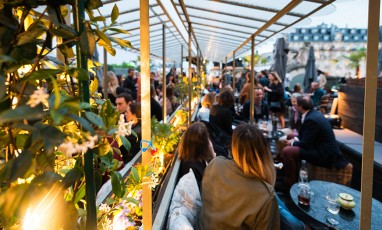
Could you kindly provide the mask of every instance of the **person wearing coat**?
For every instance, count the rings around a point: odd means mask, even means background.
[[[221,157],[214,158],[209,164],[204,173],[202,184],[202,206],[199,218],[199,223],[198,227],[202,229],[223,229],[227,230],[232,229],[280,229],[280,215],[274,186],[276,178],[276,173],[274,168],[272,156],[261,131],[254,126],[245,124],[241,124],[233,131],[232,142],[232,160]]]
[[[305,160],[310,163],[322,167],[330,168],[338,162],[344,162],[332,128],[328,120],[318,111],[314,110],[310,97],[306,96],[299,96],[297,99],[297,109],[302,115],[301,121],[302,125],[297,138],[286,141],[286,147],[282,150],[281,157],[283,160],[285,166],[286,176],[286,184],[290,186],[297,181],[297,176],[298,164],[300,160]],[[336,165],[339,169],[342,165]]]

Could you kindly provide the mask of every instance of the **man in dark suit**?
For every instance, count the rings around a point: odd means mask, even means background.
[[[338,163],[343,161],[334,133],[330,124],[321,113],[313,109],[313,105],[310,98],[307,96],[299,96],[297,99],[297,109],[302,115],[302,125],[298,137],[291,140],[286,141],[286,147],[282,150],[281,157],[285,165],[286,179],[286,185],[289,186],[297,181],[297,173],[299,162],[303,159],[312,164],[322,167],[330,168],[334,165],[339,168],[342,167]]]

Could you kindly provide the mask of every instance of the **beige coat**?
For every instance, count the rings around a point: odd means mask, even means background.
[[[218,157],[211,161],[205,171],[202,183],[202,208],[199,220],[199,227],[202,229],[222,229],[226,230],[233,229],[280,229],[280,218],[276,194],[273,186],[264,182],[257,178],[251,178],[246,176],[233,160],[229,160],[221,157]]]

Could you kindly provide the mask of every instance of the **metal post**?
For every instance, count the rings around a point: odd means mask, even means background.
[[[183,78],[183,45],[181,45],[181,58],[180,67],[181,75]]]
[[[251,81],[250,96],[250,124],[253,125],[254,123],[254,40],[255,40],[253,35],[251,38],[251,73],[250,77]]]
[[[140,37],[141,71],[141,108],[143,108],[141,121],[142,123],[142,140],[151,140],[151,125],[150,84],[150,52],[149,9],[149,0],[140,0]],[[149,184],[143,184],[143,229],[148,230],[152,230],[152,192],[148,185]],[[142,166],[150,166],[151,162],[151,151],[150,149],[142,153]],[[145,178],[143,182],[148,182],[149,178]]]
[[[374,158],[374,148],[375,130],[377,87],[378,65],[378,52],[379,30],[380,0],[369,0],[369,4],[367,45],[365,90],[364,109],[363,140],[362,153],[362,165],[361,188],[360,226],[359,229],[371,229],[372,203],[373,180]]]
[[[109,86],[108,81],[109,83],[109,78],[107,72],[108,72],[107,55],[107,50],[105,49],[103,49],[103,57],[104,61],[103,66],[103,84],[102,84],[104,88],[103,90],[104,92],[104,98],[107,99],[108,99],[108,90]]]
[[[166,46],[165,48],[166,43],[166,39],[165,28],[166,30],[165,24],[163,24],[162,31],[162,56],[163,70],[163,74],[162,93],[162,98],[163,104],[162,108],[163,114],[163,123],[167,123],[167,109],[166,111],[167,106],[167,102],[166,89],[167,85],[166,72]]]
[[[232,86],[234,94],[236,91],[235,87],[237,86],[235,86],[236,82],[236,78],[235,71],[236,65],[235,56],[235,52],[233,52],[233,65],[232,80]]]
[[[188,40],[188,60],[189,66],[188,70],[189,74],[188,81],[189,85],[188,98],[188,108],[189,106],[188,115],[188,126],[192,125],[191,124],[191,110],[192,92],[192,83],[191,79],[192,79],[191,67],[192,57],[191,58],[192,53],[191,46],[192,42],[191,33],[191,23],[189,23],[188,26],[188,35],[189,33]]]
[[[197,69],[196,73],[197,79],[198,84],[200,84],[201,75],[200,74],[200,56],[199,47],[197,47]]]
[[[86,186],[85,184],[86,192],[86,208],[87,212],[86,221],[86,229],[92,230],[97,228],[96,203],[96,197],[95,180],[93,160],[93,154],[89,149],[84,155],[84,166],[85,176]],[[85,24],[83,23],[85,20],[85,0],[75,0],[73,6],[73,13],[74,27],[78,34],[82,34],[85,30]],[[79,97],[82,102],[89,102],[89,80],[80,80],[79,83]],[[87,70],[87,57],[83,54],[81,44],[79,41],[76,46],[76,54],[77,64],[78,68],[81,68]]]

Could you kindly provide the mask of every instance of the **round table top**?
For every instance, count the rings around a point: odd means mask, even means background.
[[[330,182],[313,180],[309,182],[313,194],[310,201],[310,206],[304,206],[299,204],[297,196],[298,194],[298,183],[293,185],[290,190],[290,194],[293,201],[301,210],[314,219],[328,226],[331,226],[337,229],[359,229],[360,219],[360,192],[351,188],[338,184]],[[326,209],[327,203],[326,197],[326,193],[327,189],[334,190],[338,193],[347,193],[353,196],[354,200],[356,203],[356,207],[351,210],[347,210],[340,208],[340,212],[337,214],[333,214],[329,213]],[[372,198],[372,218],[371,229],[381,229],[382,223],[382,203]],[[336,226],[331,224],[326,220],[329,218],[333,218],[339,222]]]

